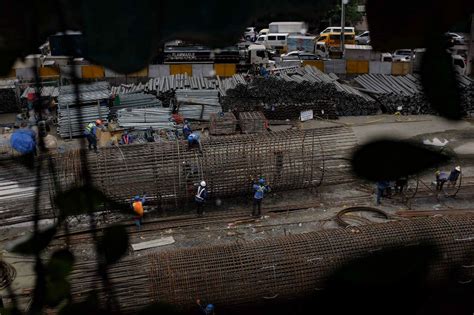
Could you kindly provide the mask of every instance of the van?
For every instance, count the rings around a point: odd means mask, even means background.
[[[269,33],[269,29],[267,28],[263,28],[265,29],[261,29],[258,34],[259,36],[262,35],[267,35]]]
[[[339,31],[339,33],[335,32],[329,32],[331,33],[326,33],[319,36],[316,40],[316,42],[324,42],[329,49],[337,47],[340,47],[341,43],[340,44],[341,35]],[[344,34],[345,44],[354,45],[355,43],[355,33],[351,33],[347,32]]]
[[[280,52],[288,50],[287,49],[287,45],[288,33],[270,33],[266,35],[265,45],[267,49],[271,49],[276,50]]]
[[[320,35],[332,33],[341,33],[341,27],[329,27],[325,29],[320,33]],[[355,28],[353,27],[346,27],[348,26],[344,27],[344,31],[347,33],[354,33],[355,36]]]

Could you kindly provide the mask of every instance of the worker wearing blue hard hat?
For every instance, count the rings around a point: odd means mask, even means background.
[[[265,193],[270,192],[270,188],[266,183],[265,179],[262,177],[260,177],[257,182],[253,181],[253,179],[252,178],[253,183],[252,186],[254,194],[253,201],[253,207],[252,216],[257,217],[261,215],[261,206]]]
[[[214,315],[215,308],[213,304],[208,304],[204,307],[199,299],[197,299],[196,302],[199,307],[200,313],[203,315]]]

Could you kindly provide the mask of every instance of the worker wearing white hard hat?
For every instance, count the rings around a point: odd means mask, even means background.
[[[195,200],[197,207],[197,214],[200,218],[203,214],[203,207],[208,195],[206,187],[206,183],[203,179],[203,181],[201,181],[199,187],[198,185],[197,191],[195,196]]]

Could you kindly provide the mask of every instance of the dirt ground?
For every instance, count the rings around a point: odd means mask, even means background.
[[[139,256],[149,253],[188,247],[231,243],[303,233],[341,227],[334,219],[337,213],[344,208],[356,206],[375,207],[374,184],[355,179],[349,183],[337,185],[328,185],[314,189],[270,193],[264,200],[262,217],[256,219],[250,217],[252,205],[250,196],[223,200],[220,206],[215,205],[215,200],[209,201],[204,218],[195,218],[193,204],[184,209],[182,214],[172,213],[160,213],[153,209],[147,209],[143,229],[138,232],[130,217],[119,215],[108,215],[100,226],[105,226],[106,222],[114,221],[126,224],[130,234],[130,243],[135,244],[172,237],[173,243],[144,250],[135,251],[130,248],[128,255]],[[344,125],[353,130],[359,144],[383,136],[420,141],[440,142],[446,144],[446,148],[456,153],[458,162],[463,168],[464,184],[455,198],[438,195],[431,184],[434,179],[434,170],[429,170],[419,177],[419,189],[424,191],[407,202],[397,197],[384,199],[378,208],[386,212],[389,217],[385,218],[365,212],[345,216],[347,224],[354,225],[398,219],[397,212],[408,210],[433,210],[441,212],[456,209],[472,209],[473,187],[469,188],[474,182],[474,164],[472,159],[474,152],[473,124],[469,121],[453,122],[432,116],[395,116],[381,115],[366,117],[346,117],[334,122],[314,120],[301,124],[300,128],[306,129],[334,125]],[[15,290],[31,289],[33,282],[32,263],[23,257],[18,257],[8,252],[12,244],[32,231],[32,225],[24,225],[0,227],[0,257],[11,263],[17,270],[18,275],[14,283]],[[87,233],[79,233],[72,237],[72,249],[78,262],[92,261],[95,255],[91,240]],[[65,246],[65,237],[56,238],[44,254],[46,259],[54,251]],[[72,231],[80,231],[88,227],[84,221],[71,222]],[[272,126],[272,130],[282,130],[290,127],[286,125]],[[455,165],[447,165],[447,171]],[[45,220],[44,226],[52,223]]]

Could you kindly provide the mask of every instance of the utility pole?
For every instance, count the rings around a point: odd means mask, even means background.
[[[342,1],[341,4],[341,49],[342,57],[344,57],[345,45],[344,47],[345,35],[345,5],[350,1],[348,0],[340,0]]]

